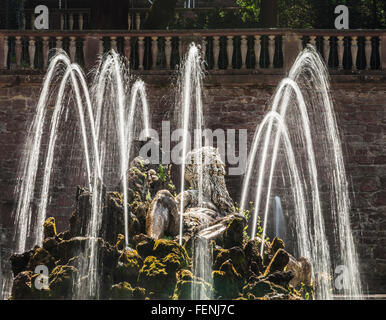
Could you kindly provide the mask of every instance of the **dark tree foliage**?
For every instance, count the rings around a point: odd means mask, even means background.
[[[327,29],[334,29],[334,25],[335,17],[334,10],[337,5],[344,4],[349,8],[350,14],[350,29],[386,28],[386,0],[277,0],[278,22],[276,26],[286,28],[304,28]],[[256,22],[258,22],[261,27],[265,26],[264,18],[266,14],[263,0],[237,0],[238,4],[242,7],[245,20],[252,19]],[[255,13],[261,11],[260,18]]]
[[[260,9],[260,16],[261,27],[266,28],[270,28],[277,27],[278,23],[278,4],[279,0],[261,0]]]
[[[174,11],[178,0],[154,0],[149,12],[144,23],[144,29],[149,29],[153,30],[158,29],[165,29],[171,24],[174,17]]]

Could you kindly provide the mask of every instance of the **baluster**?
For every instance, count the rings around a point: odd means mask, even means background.
[[[343,65],[344,47],[344,37],[339,35],[337,43],[338,45],[338,54],[339,70],[341,70],[343,69]]]
[[[63,37],[58,36],[57,38],[56,36],[56,48],[58,49],[62,49],[62,41]]]
[[[111,49],[115,51],[116,53],[117,51],[117,37],[111,37]]]
[[[128,15],[128,29],[130,32],[131,28],[132,21],[131,16],[131,12],[129,12]]]
[[[72,32],[74,25],[74,20],[73,13],[70,13],[69,16],[69,30],[71,30]]]
[[[352,66],[353,70],[357,70],[357,63],[358,45],[357,36],[353,36],[352,39],[351,47],[352,61]]]
[[[228,65],[228,69],[232,69],[233,67],[232,61],[233,55],[234,46],[233,43],[233,36],[228,36],[227,39],[227,49]]]
[[[310,44],[316,48],[316,36],[310,36]]]
[[[136,30],[140,30],[141,22],[141,20],[140,13],[136,13]]]
[[[144,68],[143,62],[144,58],[144,37],[138,37],[138,43],[139,61],[139,70],[143,70]]]
[[[255,69],[260,69],[260,63],[261,45],[261,36],[257,35],[255,35],[254,38],[254,44],[255,62]]]
[[[76,37],[70,37],[70,44],[69,48],[70,54],[71,62],[75,62],[76,48]]]
[[[323,53],[325,61],[327,68],[329,67],[329,63],[330,45],[329,36],[324,36],[323,39]]]
[[[28,48],[30,63],[30,69],[34,69],[34,61],[36,48],[35,43],[34,37],[30,37],[29,40],[29,44]]]
[[[48,64],[48,60],[49,44],[49,37],[43,37],[43,47],[42,45],[43,51],[43,63],[44,69],[46,69]]]
[[[83,30],[83,26],[84,20],[83,13],[80,12],[78,17],[79,29],[79,30]]]
[[[365,39],[365,46],[366,64],[366,70],[370,70],[371,68],[371,56],[372,46],[371,39],[373,39],[369,36],[368,35]]]
[[[202,57],[203,61],[206,61],[206,55],[207,41],[205,35],[202,39]]]
[[[303,51],[304,47],[303,46],[303,36],[299,36],[298,39],[298,49],[299,53]]]
[[[158,37],[154,36],[155,37],[151,37],[152,41],[151,44],[152,62],[152,69],[155,70],[157,66],[158,50]]]
[[[25,30],[26,28],[26,17],[24,13],[22,15],[22,29]]]
[[[104,47],[103,43],[104,44],[103,38],[102,36],[99,40],[99,46],[98,51],[99,55],[103,55],[104,53]]]
[[[221,37],[217,36],[214,36],[213,39],[213,46],[214,64],[214,68],[215,70],[219,69],[218,61],[219,59],[220,46],[219,39]]]
[[[269,36],[269,48],[268,46],[269,52],[269,67],[270,69],[274,68],[274,63],[275,45],[275,36]]]
[[[64,13],[61,12],[60,15],[60,30],[62,30],[63,32],[64,28],[64,23],[65,19],[64,17]]]
[[[16,64],[19,69],[21,65],[22,44],[20,36],[16,36],[15,46],[16,60]]]
[[[248,46],[247,40],[247,36],[241,36],[241,51],[242,67],[240,68],[245,69],[246,69],[246,61]]]
[[[4,37],[4,55],[3,66],[6,70],[8,67],[7,63],[8,57],[8,52],[9,48],[8,41],[8,37]]]
[[[171,56],[172,50],[171,37],[165,37],[165,49],[166,65],[166,69],[171,69]]]
[[[129,62],[131,58],[131,37],[126,36],[127,37],[124,37],[125,52],[125,56]]]

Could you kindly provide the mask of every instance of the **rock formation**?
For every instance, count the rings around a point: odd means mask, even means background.
[[[102,190],[102,228],[97,238],[88,238],[88,225],[91,214],[92,194],[87,189],[77,188],[75,209],[71,218],[69,230],[57,234],[54,217],[49,217],[44,224],[44,239],[42,247],[37,246],[22,254],[15,254],[10,258],[14,277],[11,299],[72,299],[77,287],[88,283],[88,274],[82,274],[82,265],[90,259],[86,250],[88,242],[94,241],[98,256],[97,267],[100,292],[98,297],[105,299],[190,299],[194,290],[203,291],[203,296],[219,299],[301,299],[312,297],[311,271],[309,262],[304,258],[297,260],[285,251],[285,243],[278,238],[265,242],[263,255],[260,255],[261,238],[250,240],[244,232],[249,222],[244,216],[237,213],[225,185],[225,168],[215,148],[205,148],[201,154],[207,161],[203,168],[203,202],[198,204],[198,168],[194,162],[187,165],[186,178],[191,188],[184,192],[184,239],[183,246],[178,245],[179,205],[181,195],[175,196],[175,188],[170,176],[170,166],[155,166],[139,157],[132,160],[128,175],[129,242],[132,249],[125,249],[123,200],[119,185],[116,191]],[[195,237],[203,238],[208,244],[209,255],[213,258],[211,283],[193,274],[192,255]],[[47,288],[39,288],[36,284],[42,275],[35,273],[35,268],[42,265],[48,267]],[[189,156],[194,158],[197,154],[193,152]]]

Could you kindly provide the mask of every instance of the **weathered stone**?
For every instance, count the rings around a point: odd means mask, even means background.
[[[54,268],[49,277],[49,281],[50,293],[51,297],[55,299],[71,299],[73,294],[72,287],[75,277],[78,271],[75,267],[71,266],[64,265],[60,265]]]
[[[48,218],[47,218],[43,225],[43,231],[44,239],[52,237],[54,237],[57,235],[56,230],[55,219],[54,217],[50,217]]]
[[[297,261],[293,256],[289,255],[289,260],[287,265],[286,268],[287,271],[292,271],[294,275],[293,279],[291,280],[290,284],[295,287],[299,287],[302,283],[306,285],[311,285],[312,268],[310,262],[304,257],[300,257]]]
[[[242,276],[238,273],[232,264],[230,260],[226,260],[228,261],[224,262],[218,271],[213,271],[212,275],[213,277],[213,285],[216,292],[217,296],[223,299],[232,299],[238,296],[241,289],[243,285],[243,280]]]
[[[126,281],[135,284],[137,280],[139,271],[142,267],[143,263],[143,259],[138,255],[136,251],[130,250],[124,250],[120,256],[118,260],[117,266],[115,270],[115,280],[118,282]]]
[[[273,273],[277,271],[283,271],[284,269],[287,265],[289,261],[289,256],[287,252],[282,249],[279,249],[275,254],[272,259],[265,271],[264,274],[265,276],[271,273]]]
[[[133,288],[130,283],[126,282],[121,282],[121,283],[113,285],[110,290],[111,292],[111,299],[116,300],[144,300],[146,296],[146,289],[137,287]]]

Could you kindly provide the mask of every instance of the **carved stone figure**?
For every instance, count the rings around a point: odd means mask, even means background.
[[[183,192],[183,206],[184,232],[190,234],[200,231],[204,228],[209,226],[213,227],[216,221],[234,213],[234,205],[226,187],[225,180],[225,165],[222,161],[218,150],[212,147],[205,147],[188,153],[186,161],[185,178],[189,185],[190,189]],[[160,190],[151,204],[146,217],[146,229],[147,235],[156,239],[165,234],[172,236],[176,236],[178,232],[180,204],[182,197],[181,193],[173,200],[171,194]],[[225,231],[225,227],[215,228],[217,234],[219,230]],[[199,163],[200,156],[202,160],[202,167]],[[219,224],[223,226],[224,222]]]

